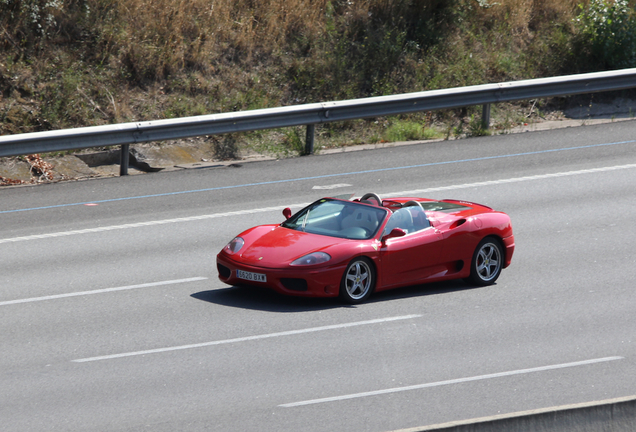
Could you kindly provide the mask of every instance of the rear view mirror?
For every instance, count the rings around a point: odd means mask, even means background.
[[[291,217],[292,213],[290,208],[285,208],[282,212],[285,218],[288,219]]]
[[[406,233],[403,229],[399,228],[394,228],[391,232],[383,237],[382,238],[382,243],[391,238],[394,238],[401,237],[406,235]]]

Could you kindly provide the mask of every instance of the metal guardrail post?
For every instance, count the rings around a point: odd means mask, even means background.
[[[128,175],[129,159],[129,144],[124,144],[121,146],[120,161],[120,176],[123,176]]]
[[[308,155],[313,154],[314,150],[315,125],[310,123],[307,127],[306,137],[305,154]]]
[[[491,105],[489,104],[484,104],[482,108],[482,126],[484,130],[488,130],[489,129],[490,121],[490,117]]]

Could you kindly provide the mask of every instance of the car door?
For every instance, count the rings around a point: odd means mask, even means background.
[[[435,228],[425,223],[417,223],[418,217],[425,216],[422,208],[404,208],[395,212],[388,221],[384,233],[388,234],[393,227],[403,229],[407,234],[402,237],[396,237],[388,239],[382,242],[380,252],[381,287],[383,288],[420,282],[442,271],[441,261],[442,251],[442,236]],[[407,210],[411,214],[406,214]]]

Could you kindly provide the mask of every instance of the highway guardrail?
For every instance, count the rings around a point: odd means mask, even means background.
[[[0,136],[0,157],[83,149],[95,147],[122,146],[121,175],[127,174],[129,144],[146,142],[181,139],[191,137],[297,126],[307,126],[306,154],[313,153],[314,125],[323,123],[436,110],[458,108],[483,104],[485,126],[489,123],[490,103],[561,96],[626,89],[636,87],[636,68],[620,70],[480,85],[350,100],[318,103],[180,118],[135,122]]]

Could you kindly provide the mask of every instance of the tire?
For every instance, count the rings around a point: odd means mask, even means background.
[[[350,304],[360,304],[367,300],[375,288],[376,278],[374,266],[368,258],[364,257],[359,257],[352,260],[347,267],[341,281],[340,290],[340,296],[343,301]]]
[[[471,263],[471,271],[467,282],[482,286],[493,285],[498,278],[502,270],[504,261],[503,249],[500,241],[493,237],[486,237],[478,244],[473,255]]]

